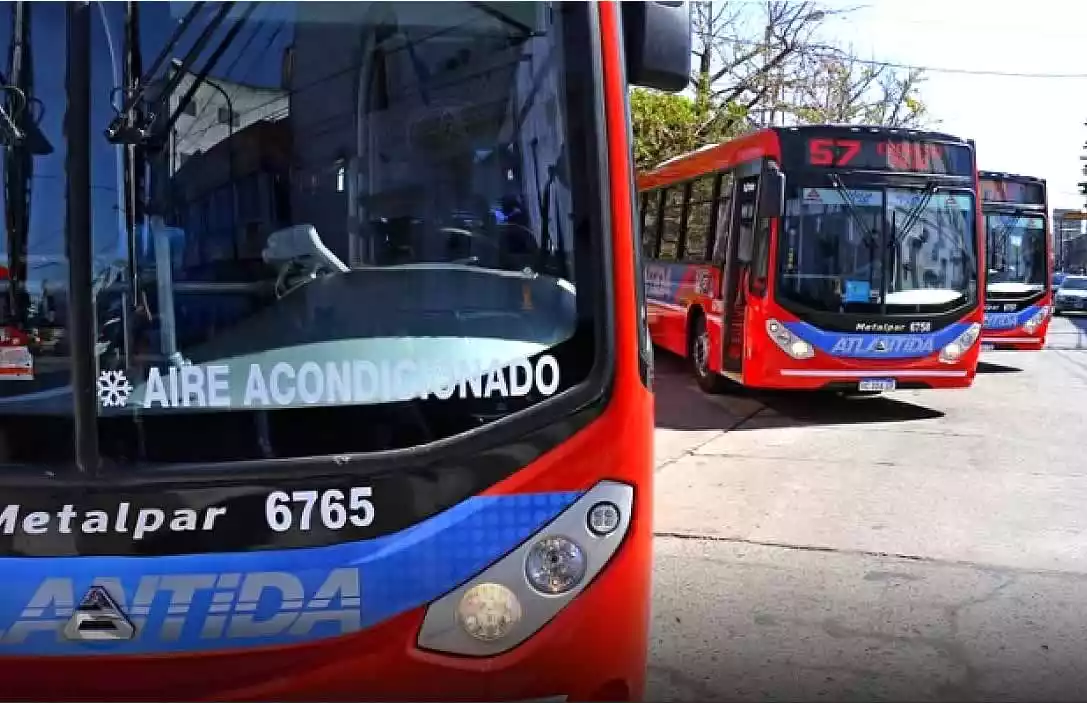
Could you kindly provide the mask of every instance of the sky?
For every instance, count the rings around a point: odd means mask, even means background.
[[[825,22],[824,35],[842,47],[852,45],[861,58],[925,67],[1022,73],[1079,74],[1079,78],[1006,77],[929,71],[920,93],[937,123],[934,129],[977,141],[978,168],[1041,177],[1047,179],[1051,208],[1083,208],[1087,199],[1078,194],[1077,183],[1084,180],[1082,154],[1087,135],[1087,4],[1064,0],[940,0],[855,0],[849,3],[833,0],[823,4],[835,8],[858,8],[843,16],[830,16]]]

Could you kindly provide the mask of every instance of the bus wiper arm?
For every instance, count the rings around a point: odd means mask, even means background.
[[[0,102],[0,144],[11,147],[20,147],[34,155],[47,155],[54,152],[52,145],[29,113],[31,102],[19,87],[10,84],[4,74],[0,72],[0,92],[10,92],[15,94],[21,104],[14,108],[15,114],[11,114],[4,105]]]
[[[195,75],[188,89],[179,101],[177,106],[164,125],[153,133],[146,136],[145,141],[156,142],[158,136],[169,134],[185,109],[214,68],[242,30],[246,22],[258,6],[259,2],[250,2],[245,10],[223,38],[199,73]],[[188,69],[180,66],[175,73],[175,78],[179,79]],[[168,103],[169,96],[167,92],[160,100]]]
[[[171,51],[177,44],[184,33],[192,23],[205,2],[199,1],[193,3],[189,10],[177,25],[169,38],[165,43],[150,68],[140,79],[135,91],[127,97],[118,111],[118,115],[111,123],[107,131],[107,137],[113,138],[124,126],[123,121],[129,114],[143,99],[155,75],[165,62]],[[166,93],[172,92],[173,88],[168,84]],[[191,50],[186,58],[193,54]]]
[[[169,99],[186,75],[217,29],[221,26],[236,3],[224,2],[213,17],[197,37],[192,46],[152,101],[148,103],[142,117],[136,114],[136,108],[142,103],[155,75],[196,15],[203,3],[198,1],[187,13],[156,58],[150,70],[140,79],[135,91],[125,102],[106,130],[105,135],[108,141],[115,144],[142,144],[153,140],[153,130],[158,111],[169,104]],[[240,31],[243,23],[256,7],[255,1],[248,8],[241,18],[228,32],[186,93],[160,133],[168,133],[201,84]]]
[[[892,246],[897,246],[920,218],[925,208],[939,189],[938,184],[930,182],[927,186],[919,202],[906,214],[906,222],[902,225],[901,229],[896,232],[892,239]]]
[[[526,39],[536,36],[541,36],[541,33],[534,30],[531,26],[527,25],[508,14],[494,7],[490,3],[482,2],[468,2],[469,6],[523,33]]]
[[[871,246],[876,242],[876,238],[874,230],[869,228],[861,219],[858,214],[856,204],[842,182],[839,175],[835,173],[829,174],[831,182],[835,189],[841,196],[846,204],[846,210],[853,220],[855,225],[861,230],[863,237],[868,245]]]

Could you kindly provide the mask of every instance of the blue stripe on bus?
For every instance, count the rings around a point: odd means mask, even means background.
[[[844,358],[892,359],[920,358],[933,354],[965,332],[969,327],[968,323],[955,323],[935,332],[920,334],[889,334],[847,333],[826,331],[804,322],[785,322],[785,327],[799,338],[809,343],[818,350],[829,355]]]
[[[1004,330],[1015,329],[1022,326],[1032,317],[1041,310],[1041,306],[1034,305],[1017,312],[1006,313],[1000,312],[985,312],[984,329],[989,330]]]
[[[541,529],[582,495],[576,492],[546,493],[473,497],[421,523],[385,537],[318,548],[154,557],[0,557],[0,655],[106,655],[186,652],[302,643],[357,631],[433,601],[473,577]],[[94,584],[102,584],[136,626],[136,636],[128,641],[70,642],[60,635],[74,607]]]

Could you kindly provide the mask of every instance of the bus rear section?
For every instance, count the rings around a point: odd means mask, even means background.
[[[983,245],[973,143],[950,135],[869,127],[808,126],[768,129],[671,160],[639,178],[648,300],[655,310],[650,322],[654,343],[688,358],[701,387],[712,392],[727,390],[730,383],[757,388],[818,390],[869,393],[905,388],[959,388],[971,386],[976,373],[983,309],[980,288],[984,274],[977,261]]]
[[[17,41],[33,62],[4,70],[18,90],[45,110],[22,114],[3,161],[8,212],[27,202],[25,226],[7,232],[9,281],[0,385],[0,700],[639,700],[643,694],[649,627],[653,417],[650,362],[634,237],[627,82],[676,91],[687,83],[691,42],[687,6],[596,3],[296,3],[238,4],[29,4],[0,15],[0,44]],[[53,257],[62,271],[34,274],[33,262]]]
[[[1001,172],[980,171],[979,180],[987,241],[986,254],[987,275],[985,316],[982,337],[982,349],[1038,350],[1043,349],[1053,309],[1052,256],[1046,183],[1044,179]]]

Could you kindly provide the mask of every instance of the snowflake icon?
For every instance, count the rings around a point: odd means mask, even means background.
[[[101,371],[97,381],[97,390],[99,399],[103,407],[125,407],[133,390],[133,388],[123,371]]]

